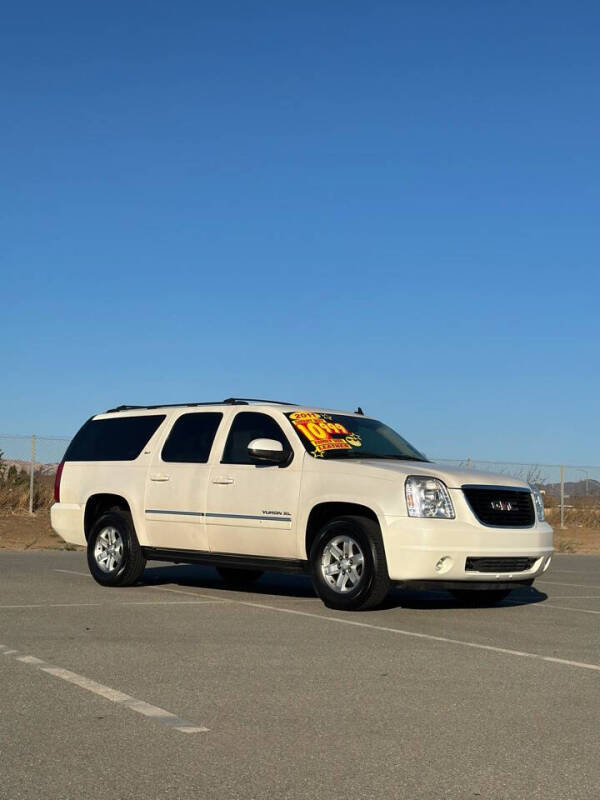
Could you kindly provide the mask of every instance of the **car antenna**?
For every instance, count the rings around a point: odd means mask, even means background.
[[[359,405],[355,413],[359,415],[363,415],[364,417],[364,413],[361,407]]]

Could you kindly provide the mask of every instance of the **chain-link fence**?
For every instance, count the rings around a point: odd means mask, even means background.
[[[507,475],[527,482],[539,489],[543,493],[547,516],[550,522],[556,527],[564,528],[568,526],[600,529],[600,466],[586,466],[486,461],[468,458],[460,459],[438,458],[434,460],[440,463]]]
[[[551,523],[558,527],[575,526],[600,529],[600,466],[581,466],[485,461],[468,458],[459,459],[435,458],[438,463],[503,474],[521,479],[535,486],[543,492],[548,517]],[[70,441],[69,437],[0,435],[0,509],[5,510],[27,509],[31,512],[49,507],[52,503],[54,477],[56,470]]]
[[[0,435],[0,510],[16,510],[27,509],[31,512],[48,507],[52,504],[54,477],[58,466],[70,441],[68,437],[8,435]]]

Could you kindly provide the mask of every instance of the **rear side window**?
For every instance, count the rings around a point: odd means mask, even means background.
[[[291,447],[283,432],[275,420],[267,414],[255,412],[240,412],[234,419],[226,443],[222,463],[239,464],[257,464],[257,460],[249,456],[248,445],[253,439],[260,438],[272,439],[281,442],[286,452],[291,452]]]
[[[131,416],[89,420],[78,432],[69,446],[64,457],[64,461],[130,461],[136,459],[164,419],[166,415],[147,415],[136,417]]]
[[[177,419],[162,450],[162,460],[168,462],[195,463],[207,463],[213,442],[223,414],[215,412],[205,412],[203,413],[187,413]]]

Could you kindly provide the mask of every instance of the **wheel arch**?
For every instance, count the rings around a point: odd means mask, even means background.
[[[316,503],[311,509],[306,522],[304,542],[304,552],[301,557],[308,558],[312,544],[319,531],[326,523],[335,518],[349,515],[363,517],[376,522],[382,531],[381,516],[370,506],[353,501],[341,500],[335,500],[326,500]]]
[[[84,519],[84,532],[86,541],[88,540],[89,534],[94,523],[103,513],[116,508],[125,511],[133,515],[132,507],[128,500],[122,495],[109,492],[99,492],[89,496],[85,504]]]

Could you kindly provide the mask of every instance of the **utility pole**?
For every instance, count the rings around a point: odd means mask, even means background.
[[[32,434],[31,441],[31,451],[30,474],[30,480],[29,503],[29,512],[33,514],[34,488],[34,480],[35,458],[35,444],[36,436]]]
[[[561,465],[560,470],[560,528],[563,529],[565,528],[564,521],[565,516],[565,512],[564,473],[564,466]]]
[[[578,468],[577,471],[582,473],[585,477],[585,496],[587,497],[589,493],[589,473],[587,470],[582,468]]]

